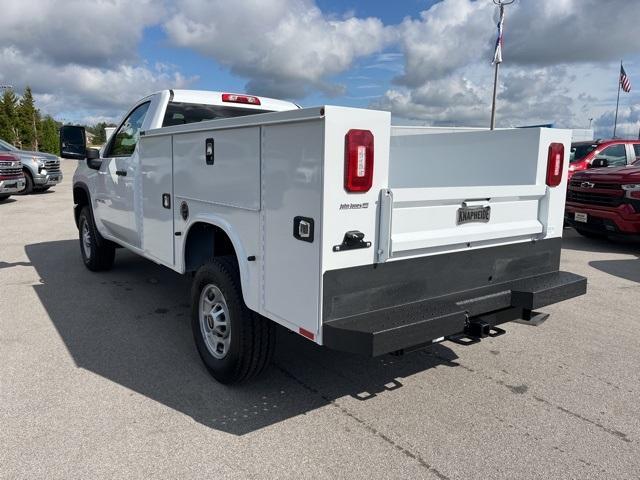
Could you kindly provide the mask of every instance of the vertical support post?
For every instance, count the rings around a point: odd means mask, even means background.
[[[494,78],[493,95],[491,117],[490,130],[495,130],[495,123],[496,103],[497,95],[498,75],[500,63],[496,61],[495,66]]]
[[[614,122],[613,137],[611,138],[616,138],[617,120],[618,116],[619,98],[620,97],[621,79],[620,77],[622,69],[622,61],[621,59],[620,69],[618,73],[618,87],[617,96],[616,109]]]

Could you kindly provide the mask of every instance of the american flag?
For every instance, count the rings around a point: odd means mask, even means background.
[[[624,92],[629,93],[631,90],[631,86],[630,81],[621,63],[620,76],[620,84]]]
[[[497,64],[502,63],[502,57],[503,35],[504,11],[504,7],[500,4],[500,15],[499,20],[497,25],[498,31],[498,36],[496,42],[493,63]]]

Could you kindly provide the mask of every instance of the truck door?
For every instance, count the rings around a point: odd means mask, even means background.
[[[139,137],[150,103],[146,102],[134,108],[115,132],[106,148],[98,177],[96,188],[96,210],[95,214],[105,229],[116,238],[134,247],[140,247],[140,229],[136,223],[135,186],[139,160],[137,145]]]

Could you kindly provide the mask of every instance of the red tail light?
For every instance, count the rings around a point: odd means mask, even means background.
[[[261,105],[260,99],[258,97],[245,95],[232,94],[228,93],[222,93],[222,102],[238,103],[256,105]]]
[[[549,146],[548,155],[547,173],[546,180],[546,184],[551,187],[556,187],[561,183],[563,170],[564,154],[564,145],[560,143],[553,143]]]
[[[352,129],[345,135],[345,165],[344,188],[349,192],[366,192],[371,189],[373,178],[374,156],[374,141],[373,134],[367,130],[360,130]]]

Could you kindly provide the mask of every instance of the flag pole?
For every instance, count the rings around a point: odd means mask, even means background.
[[[619,101],[621,84],[621,79],[622,65],[622,61],[621,59],[620,68],[620,69],[618,73],[618,86],[617,97],[616,108],[614,124],[613,135],[614,140],[616,137],[617,122],[618,114]]]
[[[496,62],[495,65],[494,77],[493,94],[492,106],[491,117],[490,130],[495,130],[495,119],[496,105],[497,89],[498,79],[499,67],[500,63]]]
[[[516,0],[493,0],[494,4],[500,7],[499,20],[498,26],[499,34],[496,44],[496,49],[494,53],[494,79],[491,114],[490,130],[495,130],[496,107],[498,83],[499,67],[502,60],[502,25],[504,18],[504,7],[513,3]]]

